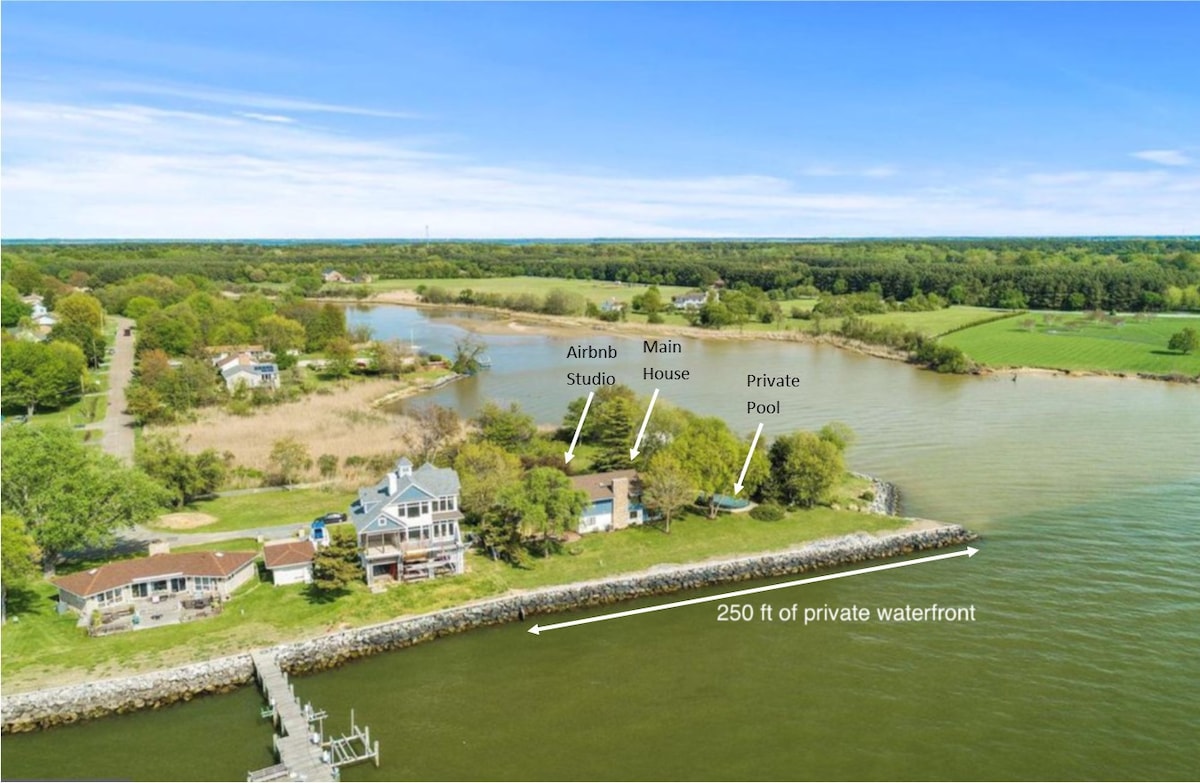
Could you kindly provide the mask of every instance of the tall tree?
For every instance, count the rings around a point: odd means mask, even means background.
[[[97,298],[84,293],[74,293],[58,300],[56,304],[56,312],[61,322],[81,324],[99,331],[103,326],[104,318],[103,306]]]
[[[342,527],[333,528],[330,545],[320,547],[314,555],[313,562],[313,587],[318,593],[335,594],[345,592],[351,584],[363,578],[363,572],[356,539],[352,530]]]
[[[293,436],[288,436],[274,441],[268,461],[279,484],[286,485],[295,484],[312,465],[312,460],[307,446]]]
[[[792,506],[810,507],[825,502],[845,471],[842,453],[835,443],[808,432],[798,432],[793,434],[781,436],[772,443],[769,451],[771,467],[771,492],[779,501]]]
[[[1178,351],[1184,354],[1188,354],[1200,348],[1200,335],[1195,328],[1187,327],[1177,333],[1173,334],[1168,343],[1168,348],[1174,351]]]
[[[494,444],[485,441],[463,444],[455,458],[454,467],[460,478],[461,486],[460,496],[462,510],[476,520],[480,519],[486,511],[496,505],[502,491],[520,481],[521,465],[519,458]]]
[[[734,482],[738,479],[749,448],[749,441],[737,438],[722,420],[714,417],[692,419],[666,452],[678,459],[683,469],[693,478],[694,486],[708,498],[708,516],[715,519],[719,508],[717,495],[732,495]],[[754,495],[768,475],[767,463],[760,450],[755,452],[743,483],[748,495]]]
[[[475,375],[483,366],[480,359],[487,346],[478,338],[473,335],[468,335],[456,340],[455,351],[452,367],[453,371],[460,374]]]
[[[419,462],[428,462],[434,460],[440,452],[458,436],[462,428],[461,419],[453,409],[433,403],[429,403],[415,410],[412,414],[415,430],[415,437]]]
[[[268,315],[259,320],[256,326],[256,335],[266,349],[277,355],[283,354],[290,350],[304,349],[306,338],[304,326],[295,320],[278,315]]]
[[[196,454],[189,454],[176,438],[162,433],[145,436],[137,446],[136,463],[151,477],[157,480],[171,492],[174,505],[178,508],[195,499],[215,492],[225,480],[226,466],[220,455],[213,449],[206,449]]]
[[[519,452],[529,444],[538,432],[533,417],[523,412],[517,403],[512,403],[507,410],[492,402],[488,402],[480,409],[474,420],[480,430],[483,439],[511,452]]]
[[[575,525],[588,502],[587,493],[576,489],[566,475],[555,468],[538,467],[529,471],[519,484],[511,486],[500,493],[499,501],[490,514],[516,523],[522,538],[532,540],[543,556],[548,556],[559,535]]]
[[[63,319],[55,324],[51,329],[49,337],[53,341],[63,341],[77,346],[83,353],[88,367],[96,368],[104,361],[107,339],[103,332],[82,322]]]
[[[335,378],[344,378],[349,376],[354,368],[355,352],[353,347],[348,340],[343,337],[336,337],[328,341],[324,347],[324,353],[326,360],[325,373]]]
[[[3,344],[3,360],[0,366],[0,388],[5,401],[24,406],[28,415],[32,416],[38,407],[59,408],[81,395],[86,361],[82,352],[76,345],[58,341],[47,343],[28,342],[21,340],[6,340]]]
[[[0,287],[0,324],[4,327],[12,327],[17,325],[21,318],[29,316],[32,312],[30,306],[22,302],[20,291],[14,286],[6,282]]]
[[[649,469],[641,475],[642,491],[642,502],[649,509],[662,515],[665,523],[665,532],[669,534],[672,517],[676,511],[695,502],[697,495],[692,479],[677,459],[668,453],[660,453],[650,461]]]
[[[5,510],[23,518],[42,551],[44,568],[51,573],[62,554],[77,549],[108,545],[118,529],[147,521],[155,516],[169,500],[166,491],[141,471],[126,467],[113,457],[85,446],[69,428],[58,426],[27,426],[3,428],[4,471],[0,475],[0,502]]]
[[[0,622],[7,618],[7,602],[8,594],[11,589],[23,587],[37,576],[41,553],[34,539],[21,518],[10,514],[2,514],[0,518],[0,560],[3,564],[0,568]]]

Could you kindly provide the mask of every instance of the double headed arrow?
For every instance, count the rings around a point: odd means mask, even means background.
[[[548,631],[637,615],[657,612],[680,607],[722,601],[734,598],[788,588],[849,577],[874,572],[896,569],[939,560],[963,557],[971,557],[979,551],[975,548],[968,546],[965,550],[928,556],[899,562],[890,563],[759,587],[740,590],[713,596],[690,599],[586,618],[544,625],[535,624],[528,632],[535,635]]]

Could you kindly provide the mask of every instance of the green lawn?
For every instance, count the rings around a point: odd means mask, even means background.
[[[202,533],[234,531],[274,525],[294,524],[298,527],[307,524],[316,517],[332,511],[346,513],[355,494],[318,488],[308,488],[245,494],[195,502],[182,510],[208,514],[218,519],[214,523],[177,532]],[[148,527],[164,531],[170,529],[152,523]]]
[[[580,294],[588,300],[598,304],[609,299],[615,299],[628,303],[635,295],[646,292],[648,286],[640,284],[623,284],[614,282],[526,276],[522,277],[422,279],[382,279],[366,285],[374,293],[398,290],[415,290],[418,286],[437,287],[456,292],[467,289],[478,292],[507,294],[530,293],[542,296],[555,288]],[[680,286],[658,286],[664,301],[669,302],[671,297],[693,289]]]
[[[1183,355],[1166,349],[1170,336],[1188,326],[1200,329],[1200,318],[1149,317],[1126,316],[1120,324],[1085,319],[1077,313],[1061,313],[1052,324],[1045,324],[1044,314],[1039,312],[1014,317],[966,329],[946,336],[942,341],[960,348],[975,361],[994,367],[1016,367],[1023,366],[1086,371],[1139,372],[1162,374],[1179,373],[1191,376],[1200,375],[1200,354]],[[1031,319],[1034,323],[1032,331],[1022,324]]]
[[[467,575],[396,587],[383,594],[372,595],[363,583],[332,602],[315,599],[301,586],[276,587],[259,581],[240,590],[220,616],[202,621],[92,639],[75,627],[76,617],[55,614],[52,588],[47,582],[12,596],[12,612],[21,619],[4,625],[2,672],[5,689],[24,690],[58,681],[110,676],[193,661],[325,632],[345,624],[361,625],[443,608],[516,589],[528,589],[640,570],[659,564],[690,562],[721,556],[777,550],[816,539],[858,531],[875,532],[895,528],[905,523],[893,518],[824,509],[796,513],[779,522],[759,522],[744,514],[709,520],[692,514],[676,519],[669,536],[656,528],[634,528],[614,533],[588,536],[568,546],[568,552],[547,559],[535,558],[529,569],[519,569],[470,552],[467,559]],[[230,541],[220,546],[231,550]]]

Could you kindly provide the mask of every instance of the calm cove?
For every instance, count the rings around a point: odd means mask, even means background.
[[[543,422],[559,423],[567,402],[589,390],[565,385],[568,371],[609,373],[647,395],[656,385],[641,379],[644,366],[690,369],[692,380],[660,382],[660,400],[726,419],[743,433],[764,422],[764,437],[843,420],[858,434],[849,464],[899,484],[905,514],[961,523],[982,534],[979,555],[770,593],[753,603],[801,607],[975,605],[975,623],[829,624],[720,623],[713,603],[531,636],[523,624],[479,630],[295,680],[299,694],[331,712],[334,730],[346,727],[351,707],[382,743],[382,766],[347,768],[343,779],[1200,779],[1200,585],[1196,564],[1200,554],[1200,391],[1195,387],[1120,379],[1031,376],[948,377],[823,346],[758,341],[682,340],[682,354],[644,356],[641,341],[599,332],[592,338],[563,339],[516,331],[484,337],[493,369],[406,403],[438,402],[470,416],[484,401],[517,402]],[[270,764],[270,726],[257,718],[257,693],[245,690],[172,708],[2,739],[4,778],[243,779],[247,770]],[[349,311],[350,324],[371,324],[377,337],[411,338],[428,350],[448,354],[463,330],[437,311],[382,307]],[[783,390],[747,390],[747,374],[795,374],[800,386]],[[616,359],[566,360],[569,345],[615,346]],[[778,416],[747,416],[746,401],[782,402]]]

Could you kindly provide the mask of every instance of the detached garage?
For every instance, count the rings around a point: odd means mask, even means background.
[[[266,543],[263,548],[265,566],[272,574],[274,585],[283,585],[303,583],[307,584],[312,582],[312,562],[316,546],[313,541],[306,539]]]

